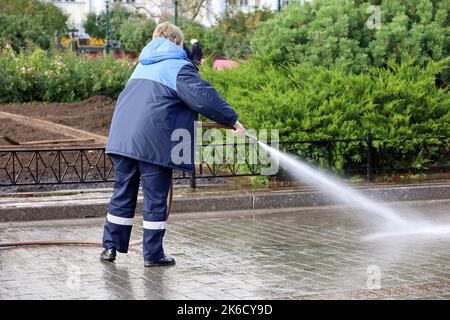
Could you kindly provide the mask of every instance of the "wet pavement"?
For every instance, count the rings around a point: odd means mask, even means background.
[[[375,229],[368,221],[355,218],[355,213],[348,209],[343,211],[329,210],[290,213],[256,214],[208,219],[198,218],[183,218],[182,214],[173,216],[166,234],[165,251],[177,260],[177,266],[162,268],[144,268],[140,245],[134,245],[127,254],[119,254],[115,264],[100,262],[98,257],[101,249],[97,247],[56,247],[0,248],[0,299],[379,299],[450,299],[450,235],[446,234],[432,236],[422,235],[383,238],[372,241],[362,239]],[[0,224],[0,243],[37,240],[70,240],[97,241],[101,239],[103,219],[92,219]],[[449,201],[428,201],[418,207],[431,219],[443,224],[450,224]],[[133,230],[132,241],[140,240],[142,234],[141,222],[138,217]]]

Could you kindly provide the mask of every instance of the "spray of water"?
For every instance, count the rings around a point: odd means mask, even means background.
[[[372,240],[387,236],[401,235],[430,234],[446,234],[450,233],[450,226],[434,226],[418,217],[411,211],[406,219],[398,213],[398,211],[387,205],[369,198],[357,190],[350,187],[341,181],[312,167],[306,163],[276,149],[272,148],[264,143],[258,141],[258,144],[268,152],[273,157],[278,160],[281,166],[289,172],[292,176],[301,181],[319,188],[323,192],[333,197],[343,203],[357,207],[362,214],[371,219],[377,216],[382,222],[384,233],[377,233],[365,238],[367,240]],[[248,138],[256,140],[252,135]]]

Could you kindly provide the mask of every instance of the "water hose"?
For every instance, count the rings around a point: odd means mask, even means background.
[[[99,242],[79,241],[27,241],[25,242],[18,242],[0,243],[0,248],[35,247],[39,247],[43,246],[47,247],[58,246],[73,246],[77,247],[82,246],[92,246],[101,247],[103,243]],[[218,123],[210,122],[204,122],[202,125],[203,128],[215,128],[234,129],[232,126],[224,125]],[[173,194],[173,178],[168,194],[167,207],[167,218],[168,220],[171,210],[172,206]],[[129,246],[136,246],[142,244],[142,240],[138,240],[130,242]],[[257,141],[257,139],[250,134],[246,133],[245,134],[248,138]]]
[[[101,243],[97,242],[75,241],[30,241],[28,242],[18,242],[4,243],[0,243],[0,248],[22,247],[43,246],[51,247],[52,246],[101,246]]]

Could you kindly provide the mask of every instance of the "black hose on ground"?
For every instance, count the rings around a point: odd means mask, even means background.
[[[28,241],[26,242],[18,242],[4,243],[0,243],[0,248],[22,247],[41,246],[99,246],[103,245],[99,242],[74,241]]]

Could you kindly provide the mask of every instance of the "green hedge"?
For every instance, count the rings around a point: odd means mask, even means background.
[[[425,134],[450,135],[450,95],[448,89],[435,87],[436,74],[445,68],[446,61],[431,63],[425,68],[417,67],[410,61],[400,64],[392,63],[389,68],[369,67],[366,73],[356,75],[342,70],[304,65],[296,65],[288,67],[265,66],[257,62],[242,62],[239,68],[216,71],[211,68],[203,68],[202,75],[207,79],[221,92],[230,104],[240,112],[240,118],[250,127],[278,128],[282,136],[289,139],[322,138],[354,138],[362,136],[365,132],[370,131],[376,135],[388,138],[404,135],[412,136]]]
[[[116,99],[131,74],[134,64],[126,60],[116,60],[112,57],[102,58],[92,58],[68,54],[59,54],[53,55],[41,50],[37,50],[32,53],[22,52],[18,54],[11,50],[6,49],[0,55],[0,102],[24,102],[33,101],[66,102],[80,100],[97,95],[105,95]]]
[[[391,139],[410,137],[416,139],[406,142],[374,142],[374,146],[385,159],[382,163],[386,166],[412,166],[420,168],[433,164],[429,160],[450,165],[450,150],[449,139],[442,141],[434,140],[432,146],[426,144],[420,139],[433,136],[450,136],[450,95],[448,89],[438,88],[435,84],[436,75],[446,69],[447,61],[435,62],[424,68],[415,65],[413,60],[400,64],[390,63],[388,68],[369,67],[365,73],[356,75],[343,70],[306,65],[298,65],[287,67],[266,66],[258,62],[242,63],[239,68],[218,72],[211,69],[204,69],[202,73],[224,96],[231,105],[239,112],[241,122],[250,128],[275,128],[280,130],[281,140],[320,139],[344,138],[348,139],[361,138],[370,130],[376,138]],[[326,166],[331,166],[339,170],[351,165],[360,163],[365,157],[364,143],[336,144],[334,149],[313,147],[306,145],[293,150],[303,157],[307,157]]]

